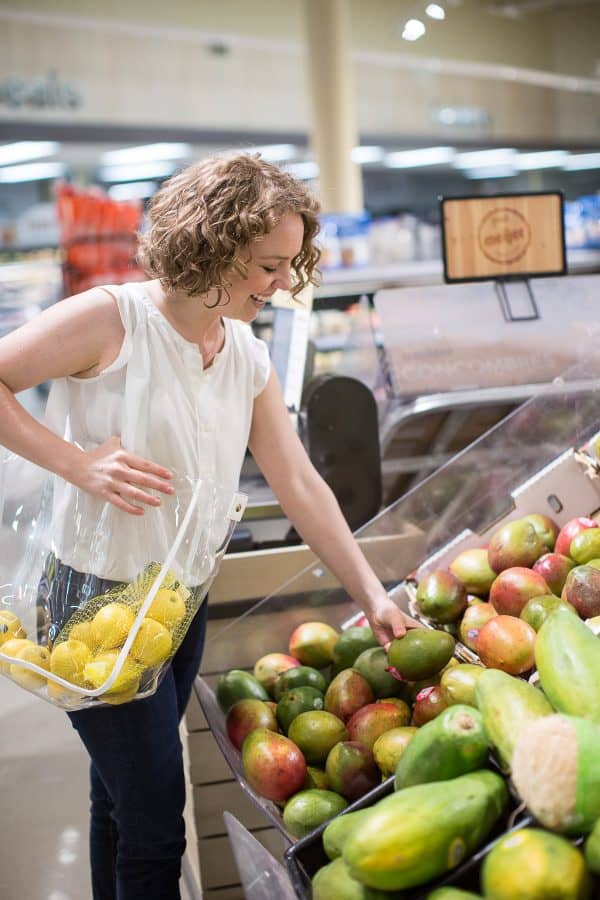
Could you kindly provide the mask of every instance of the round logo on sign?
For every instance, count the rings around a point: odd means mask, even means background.
[[[517,211],[508,207],[499,207],[490,211],[483,217],[478,230],[478,240],[480,249],[486,258],[495,263],[508,264],[518,261],[527,251],[531,242],[531,227],[523,215]]]

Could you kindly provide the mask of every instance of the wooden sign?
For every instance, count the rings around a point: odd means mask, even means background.
[[[566,273],[566,258],[563,216],[563,198],[561,192],[494,195],[483,197],[442,198],[441,204],[444,277],[447,282],[558,275]]]

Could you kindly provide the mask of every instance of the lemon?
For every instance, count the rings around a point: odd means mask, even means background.
[[[83,621],[74,625],[70,630],[69,635],[69,639],[76,640],[85,643],[92,652],[94,648],[94,639],[92,625],[91,621]]]
[[[84,680],[94,688],[99,688],[104,684],[112,672],[119,653],[115,650],[110,650],[99,654],[86,664],[84,670]],[[133,696],[137,691],[141,674],[143,667],[128,656],[112,686],[102,696],[102,700],[107,695],[116,695],[133,691]]]
[[[18,649],[13,658],[33,663],[49,672],[50,666],[50,651],[46,648],[28,641],[26,645]],[[10,665],[9,674],[13,680],[28,690],[35,691],[47,683],[47,679],[43,676],[22,667],[15,663]]]
[[[118,648],[123,645],[135,619],[134,611],[124,603],[116,602],[111,602],[102,607],[96,614],[91,623],[91,631],[94,647],[103,650],[108,650]]]
[[[8,610],[2,610],[0,613],[0,647],[7,641],[13,639],[23,639],[27,637],[26,632],[23,628],[20,620],[15,614]]]
[[[153,667],[163,662],[170,656],[172,648],[172,641],[171,634],[163,624],[151,618],[145,618],[141,623],[137,634],[130,651],[131,656],[147,667]]]
[[[181,622],[186,613],[186,609],[185,602],[177,591],[166,588],[161,588],[157,592],[146,615],[150,618],[164,625],[167,629],[172,630]]]
[[[13,658],[17,656],[18,651],[22,649],[29,644],[34,645],[34,642],[23,638],[13,638],[5,642],[0,648],[0,652],[8,656]],[[10,668],[10,663],[4,661],[0,661],[0,672],[8,675]]]
[[[84,668],[91,658],[91,652],[87,644],[82,641],[71,638],[54,647],[51,653],[50,664],[50,672],[78,686],[82,686],[84,682]]]

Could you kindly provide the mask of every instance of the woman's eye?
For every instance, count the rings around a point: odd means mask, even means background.
[[[271,268],[266,266],[262,266],[263,270],[268,273],[273,273],[277,270],[275,268]]]

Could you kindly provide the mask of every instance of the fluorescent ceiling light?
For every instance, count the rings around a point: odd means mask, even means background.
[[[454,159],[456,154],[455,148],[442,146],[440,147],[431,147],[407,151],[401,151],[387,154],[384,160],[384,164],[389,167],[398,168],[418,168],[426,166],[450,164]]]
[[[475,169],[463,170],[462,174],[469,179],[486,179],[511,177],[519,174],[513,166],[507,165],[505,166],[499,166],[483,167]]]
[[[460,153],[456,158],[455,165],[457,168],[474,169],[481,167],[502,166],[514,166],[517,151],[513,148],[500,148],[494,149],[464,153]]]
[[[426,28],[422,21],[418,19],[410,18],[405,24],[401,35],[404,40],[411,41],[416,41],[425,34]]]
[[[138,182],[121,183],[113,185],[109,188],[107,193],[112,199],[126,201],[124,200],[144,199],[153,195],[156,191],[158,187],[158,183],[154,181],[144,181]]]
[[[426,8],[425,12],[430,18],[438,20],[445,20],[445,13],[444,9],[440,4],[436,3],[429,3]]]
[[[357,146],[352,149],[351,154],[352,161],[359,164],[364,164],[373,163],[381,161],[384,155],[383,148],[376,146]]]
[[[315,162],[310,161],[308,162],[304,162],[287,165],[286,170],[295,177],[301,180],[307,180],[318,177],[319,171],[319,165]]]
[[[29,141],[23,141],[0,145],[0,165],[12,164],[53,155],[58,151],[60,145],[56,142],[47,141],[43,142]]]
[[[520,170],[534,170],[546,168],[555,168],[563,166],[566,162],[569,156],[568,152],[564,151],[544,151],[542,152],[519,153],[515,161],[516,167]]]
[[[125,148],[104,153],[101,157],[101,164],[106,165],[120,164],[158,160],[172,160],[186,158],[190,153],[191,149],[189,144],[183,143],[156,143],[147,145]]]
[[[99,179],[105,183],[116,182],[125,182],[164,178],[172,175],[175,170],[175,165],[170,162],[151,161],[149,162],[136,164],[105,167],[99,170],[98,175]]]
[[[297,155],[297,149],[294,145],[288,144],[274,144],[270,145],[252,147],[248,149],[247,153],[259,153],[264,160],[274,162],[279,162],[294,159]]]
[[[562,167],[568,171],[592,169],[600,168],[600,153],[589,153],[585,154],[571,154]]]
[[[21,165],[9,166],[0,168],[0,183],[8,183],[25,182],[50,179],[62,177],[66,171],[66,167],[61,163],[49,162],[47,163],[33,163]]]

